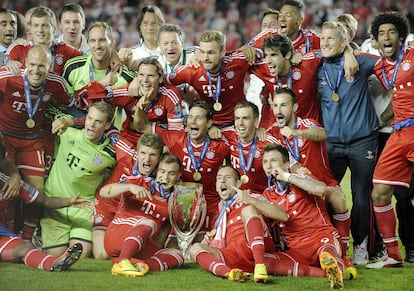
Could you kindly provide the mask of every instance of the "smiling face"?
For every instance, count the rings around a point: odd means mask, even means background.
[[[241,107],[243,108],[239,108],[235,109],[234,113],[235,117],[235,128],[242,142],[248,142],[252,141],[255,134],[256,128],[258,125],[258,119],[253,117],[253,113],[251,108],[247,107]]]
[[[96,144],[100,141],[103,136],[105,131],[111,127],[111,123],[108,119],[107,114],[94,107],[90,107],[90,108],[86,117],[85,124],[85,134],[87,139],[92,143]]]
[[[151,42],[155,42],[157,41],[159,26],[160,28],[156,15],[152,12],[146,12],[140,25],[140,30],[142,37],[146,43],[147,41]]]
[[[273,29],[278,27],[278,16],[275,14],[266,14],[268,15],[264,16],[261,24],[261,29],[262,31],[268,29]]]
[[[89,30],[88,37],[88,43],[92,57],[95,67],[99,67],[97,64],[105,62],[109,63],[112,50],[111,49],[112,41],[108,36],[105,29],[102,27],[97,26]]]
[[[156,66],[152,64],[141,64],[139,67],[137,76],[138,86],[139,86],[138,91],[141,96],[151,91],[152,88],[154,88],[154,93],[152,97],[154,97],[157,93],[159,86],[162,82],[163,81],[163,77],[158,74],[157,66]]]
[[[383,56],[393,60],[397,59],[400,52],[402,40],[400,38],[398,29],[396,28],[394,24],[381,24],[378,29],[378,42],[377,40],[379,50]]]
[[[222,200],[225,201],[229,200],[233,195],[236,191],[232,188],[234,187],[238,188],[242,185],[236,174],[235,170],[230,167],[223,167],[218,170],[216,180],[216,190]]]
[[[33,40],[35,44],[42,44],[46,46],[48,48],[51,46],[55,29],[51,23],[50,18],[46,16],[40,17],[34,17],[33,14],[30,20],[30,31],[32,35]]]
[[[33,87],[37,88],[41,86],[44,82],[48,74],[51,64],[51,60],[50,56],[44,48],[40,46],[35,46],[30,49],[26,59],[26,67],[29,84]]]
[[[173,31],[162,31],[159,36],[159,46],[164,56],[168,63],[175,65],[179,62],[181,55],[183,42],[182,41],[177,33]]]
[[[330,28],[328,27],[324,28],[324,26],[321,31],[320,44],[320,48],[321,46],[322,53],[325,58],[329,58],[334,57],[343,53],[347,42],[345,38],[342,39],[339,35],[338,30],[334,28]]]

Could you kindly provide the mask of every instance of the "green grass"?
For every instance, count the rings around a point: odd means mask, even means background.
[[[0,263],[0,290],[4,291],[15,290],[98,290],[102,291],[111,290],[219,290],[315,290],[329,290],[329,285],[326,278],[315,278],[303,277],[299,278],[287,277],[271,277],[271,281],[267,284],[257,284],[251,281],[243,283],[235,283],[215,276],[203,270],[194,263],[186,263],[182,268],[165,272],[152,272],[141,278],[129,278],[111,275],[110,269],[112,265],[110,261],[99,261],[92,259],[84,259],[75,264],[68,272],[56,273],[33,269],[21,264]],[[345,281],[345,289],[350,290],[414,290],[414,264],[405,264],[404,268],[377,270],[369,270],[364,267],[358,267],[359,279],[351,281]],[[349,182],[342,185],[349,198]]]
[[[112,265],[110,261],[97,261],[93,259],[84,259],[74,265],[72,269],[66,272],[58,273],[47,272],[30,268],[21,264],[11,264],[1,263],[0,268],[0,287],[1,291],[16,290],[115,290],[233,290],[316,290],[329,290],[327,278],[291,277],[272,277],[270,282],[266,284],[259,284],[251,281],[243,283],[235,283],[215,276],[203,270],[194,263],[188,263],[180,269],[150,273],[141,278],[130,278],[111,275],[110,270]],[[414,265],[407,265],[401,269],[369,270],[362,267],[358,269],[360,276],[356,281],[345,281],[345,288],[349,290],[413,290]]]

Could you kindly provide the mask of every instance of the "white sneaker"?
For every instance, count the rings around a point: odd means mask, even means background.
[[[366,268],[373,269],[380,269],[390,267],[401,267],[403,266],[403,262],[402,261],[398,261],[393,258],[389,257],[390,256],[386,256],[376,262],[367,264],[366,267]]]
[[[357,244],[354,248],[353,255],[352,264],[355,265],[367,265],[369,261],[369,255],[368,251],[364,248],[358,245]]]

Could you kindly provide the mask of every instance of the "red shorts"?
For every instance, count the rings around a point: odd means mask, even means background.
[[[289,249],[283,252],[277,252],[276,255],[282,258],[287,257],[303,264],[313,266],[320,267],[319,259],[319,255],[321,251],[328,248],[337,252],[340,257],[342,253],[341,244],[339,240],[339,235],[336,231],[332,232],[332,231],[327,230],[325,231],[321,231],[311,237],[308,238],[293,246],[294,247],[289,246]]]
[[[9,158],[14,161],[18,168],[24,175],[29,176],[39,176],[43,177],[45,172],[44,151],[43,141],[40,139],[27,140],[4,135],[0,135],[0,142],[3,142],[5,144]]]
[[[253,272],[254,270],[255,263],[252,252],[247,242],[245,237],[234,238],[231,243],[232,244],[220,249],[216,249],[220,254],[221,258],[225,264],[231,268],[231,269],[236,268],[243,270],[245,272]],[[274,248],[273,241],[271,237],[264,237],[265,248],[265,252],[273,252]]]
[[[393,133],[389,138],[384,148],[376,166],[373,176],[373,184],[383,184],[393,186],[403,186],[409,188],[410,186],[411,178],[414,166],[414,127],[408,127]]]
[[[13,237],[3,236],[5,237],[0,237],[0,262],[14,262],[17,260],[16,259],[13,255],[13,251],[16,247],[19,244],[24,242],[24,240],[19,237]]]
[[[115,224],[111,223],[108,227],[105,236],[104,243],[105,249],[110,258],[115,262],[116,262],[121,252],[123,242],[127,236],[129,232],[133,227],[127,224]],[[135,255],[135,258],[142,260],[149,258],[156,252],[161,249],[152,239],[148,239],[144,244],[144,245],[140,252]]]
[[[95,196],[94,217],[93,228],[94,230],[99,229],[106,230],[116,213],[120,198],[119,197],[110,199],[106,198],[102,198],[98,192]]]

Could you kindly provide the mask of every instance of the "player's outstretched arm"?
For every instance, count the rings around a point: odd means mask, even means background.
[[[241,202],[245,204],[254,206],[256,209],[264,215],[274,220],[282,222],[286,222],[288,219],[288,215],[285,210],[276,205],[271,203],[268,201],[259,199],[251,195],[250,190],[242,190],[233,186],[233,188],[237,193],[234,199],[238,202]]]

